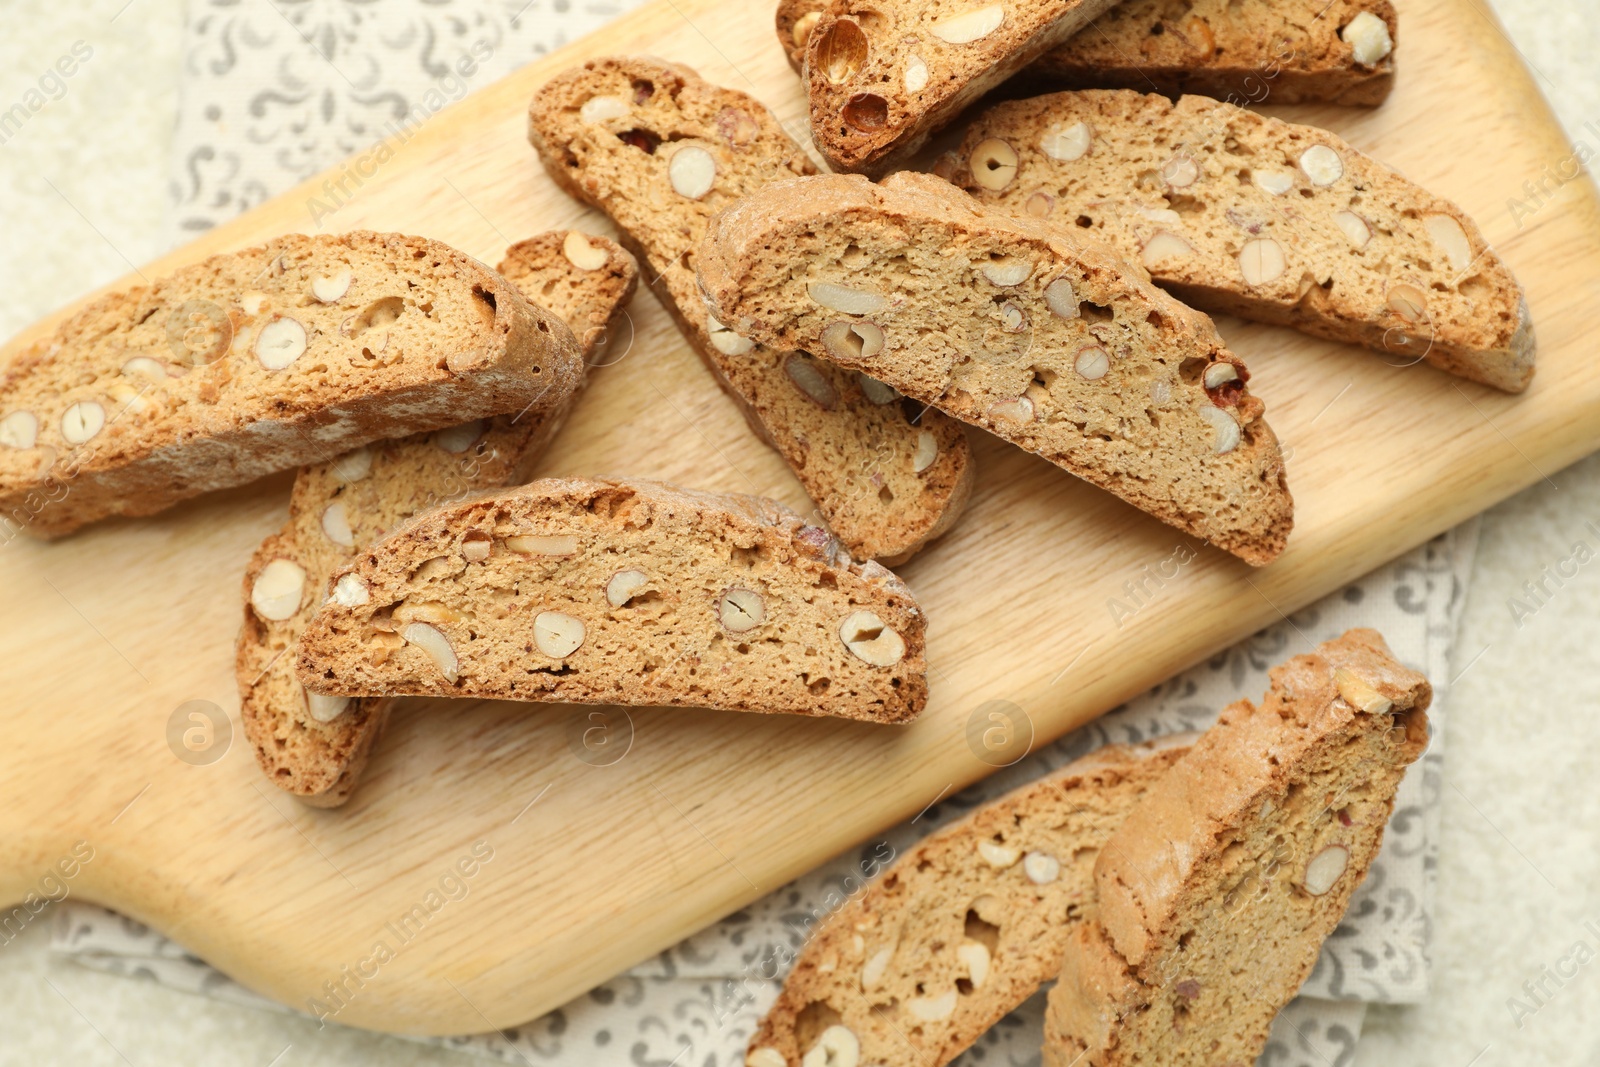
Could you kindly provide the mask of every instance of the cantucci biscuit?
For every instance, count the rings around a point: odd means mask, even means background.
[[[512,285],[480,263],[435,241],[394,234],[358,232],[326,237],[283,236],[264,246],[213,257],[146,286],[105,296],[66,320],[51,340],[14,361],[0,378],[0,518],[39,537],[63,535],[102,517],[151,515],[191,496],[244,483],[279,470],[328,459],[361,444],[402,432],[431,430],[498,413],[528,409],[532,415],[572,390],[582,374],[582,357],[562,323],[528,304]]]
[[[741,408],[754,431],[784,457],[829,526],[855,557],[901,563],[952,525],[970,495],[974,464],[961,424],[909,402],[878,382],[801,354],[757,345],[710,318],[695,286],[692,256],[714,213],[739,197],[777,179],[813,172],[812,164],[763,105],[747,95],[712,85],[685,68],[645,57],[598,59],[556,77],[537,93],[530,108],[530,136],[552,178],[576,197],[609,214],[651,273],[653,289],[716,378]]]
[[[1178,100],[1128,91],[1082,91],[1000,103],[970,127],[953,164],[952,180],[992,207],[1077,227],[1143,264],[1156,282],[1195,307],[1296,328],[1315,336],[1366,345],[1404,366],[1425,360],[1443,370],[1514,393],[1526,388],[1534,372],[1534,338],[1526,301],[1514,277],[1466,214],[1322,130],[1284,122],[1200,96]]]
[[[1020,77],[1054,88],[1128,88],[1173,95],[1198,93],[1241,104],[1320,102],[1374,106],[1386,98],[1393,85],[1397,18],[1390,0],[1188,0],[1176,12],[1169,0],[1124,0],[1024,69]],[[810,35],[820,20],[829,0],[781,0],[777,13],[778,38],[796,72],[802,70]]]
[[[1248,370],[1223,345],[1210,320],[1151,285],[1143,272],[1075,232],[991,212],[937,177],[900,172],[878,186],[857,175],[799,178],[760,190],[719,216],[697,256],[700,284],[717,317],[758,342],[811,352],[889,383],[906,395],[1003,437],[1177,527],[1259,566],[1281,553],[1292,524],[1292,504],[1276,439],[1263,418],[1264,404],[1247,390]]]
[[[746,1063],[758,1067],[805,1067],[820,1061],[838,1064],[912,1064],[941,1067],[1058,973],[1067,936],[1092,908],[1094,857],[1140,796],[1182,755],[1192,736],[1182,735],[1139,746],[1110,745],[986,805],[921,841],[810,934],[788,974],[782,991],[750,1042]]]
[[[365,547],[422,509],[466,493],[523,480],[563,421],[577,392],[572,390],[562,402],[426,434],[375,443],[297,472],[287,524],[260,546],[244,574],[245,616],[237,645],[236,664],[243,729],[268,780],[308,804],[329,808],[349,799],[394,702],[385,696],[349,699],[308,695],[295,677],[293,647],[326,593],[328,575],[355,559]],[[498,270],[530,300],[566,322],[589,356],[604,338],[608,325],[634,292],[638,271],[632,256],[608,239],[559,230],[513,245]]]
[[[877,562],[854,563],[830,534],[769,499],[694,491],[648,481],[553,479],[483,495],[424,513],[377,544],[332,581],[332,594],[300,638],[296,673],[309,691],[337,695],[428,695],[578,703],[692,706],[751,712],[833,716],[889,723],[913,720],[926,704],[925,618],[906,586]]]
[[[833,169],[877,175],[902,165],[936,133],[982,96],[1067,39],[1115,4],[1112,0],[832,0],[809,32],[802,76],[807,88],[812,139]]]
[[[1065,951],[1061,978],[1049,997],[1044,1057],[1048,1066],[1130,1067],[1135,1064],[1252,1064],[1263,1050],[1273,1019],[1305,981],[1379,849],[1400,779],[1427,746],[1428,680],[1396,662],[1376,631],[1354,630],[1276,668],[1263,704],[1237,703],[1136,804],[1099,854],[1094,872],[1099,920],[1074,929]]]

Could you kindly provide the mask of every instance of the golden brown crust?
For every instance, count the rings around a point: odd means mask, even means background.
[[[9,366],[0,382],[0,420],[29,416],[38,428],[28,447],[0,446],[0,513],[31,533],[55,537],[108,515],[149,515],[186,498],[329,456],[399,431],[432,429],[529,405],[572,389],[583,370],[571,333],[486,266],[437,242],[402,235],[359,232],[332,237],[284,236],[262,247],[213,257],[145,287],[108,295],[67,320],[50,343]],[[60,500],[40,507],[35,498],[60,487]],[[336,295],[324,301],[312,292],[318,278]]]
[[[1264,405],[1247,390],[1248,370],[1222,343],[1210,321],[1151,285],[1141,271],[1071,231],[988,211],[938,178],[900,172],[877,187],[857,175],[798,178],[757,191],[719,217],[697,256],[702,292],[717,315],[758,342],[810,351],[887,381],[908,396],[995,433],[1116,494],[1151,514],[1260,566],[1281,553],[1292,525],[1292,505],[1276,440],[1262,416]],[[858,315],[827,293],[867,300]],[[1059,310],[1050,305],[1063,282]],[[855,332],[870,331],[872,349]]]
[[[564,420],[578,391],[574,390],[558,402],[448,430],[380,442],[297,472],[285,529],[263,542],[244,575],[245,616],[235,655],[244,730],[268,779],[306,804],[333,807],[349,799],[394,702],[388,697],[353,698],[328,722],[315,716],[294,673],[292,649],[326,589],[328,576],[357,557],[361,549],[422,509],[465,493],[523,480]],[[558,230],[513,245],[499,269],[528,299],[561,318],[578,337],[587,360],[636,287],[638,268],[632,257],[611,240]],[[304,569],[306,593],[298,609],[287,620],[264,619],[250,604],[252,587],[264,568],[275,560],[289,560]],[[569,249],[588,266],[580,266],[569,258]],[[324,718],[334,709],[319,703]]]
[[[934,411],[914,421],[891,394],[869,395],[858,376],[796,354],[755,346],[712,323],[695,287],[691,256],[717,209],[778,178],[811,173],[815,169],[766,108],[749,96],[707,83],[686,68],[639,56],[595,60],[558,76],[541,89],[530,105],[529,134],[552,178],[575,197],[611,214],[630,249],[650,266],[653,290],[724,390],[738,405],[755,433],[784,457],[828,524],[855,556],[898,565],[951,527],[965,505],[973,483],[974,467],[963,426]],[[696,151],[714,170],[703,196],[692,198],[673,188],[673,161]],[[915,470],[913,461],[926,434],[938,457],[928,468]]]
[[[955,157],[952,180],[995,209],[1071,221],[1147,267],[1157,282],[1194,307],[1297,328],[1315,336],[1365,345],[1401,366],[1419,362],[1511,392],[1524,390],[1534,374],[1534,335],[1521,287],[1469,217],[1453,204],[1415,185],[1321,129],[1287,123],[1202,97],[1167,98],[1119,90],[1093,90],[1005,102],[984,113],[971,127]],[[1007,178],[982,168],[997,151],[1015,163]],[[1048,136],[1056,158],[1043,149]]]
[[[825,715],[899,724],[917,717],[926,702],[925,619],[906,586],[880,565],[853,563],[830,535],[771,500],[700,492],[643,480],[548,479],[426,511],[374,546],[333,580],[334,595],[309,625],[298,645],[297,676],[316,691],[352,696],[376,693],[591,703],[709,707],[738,711]]]

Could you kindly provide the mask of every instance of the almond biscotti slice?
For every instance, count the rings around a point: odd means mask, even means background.
[[[800,1067],[818,1062],[876,1064],[911,1063],[931,1067],[946,1064],[1058,973],[1065,940],[1092,901],[1094,856],[1138,799],[1183,753],[1192,736],[1182,735],[1136,746],[1110,745],[986,805],[921,841],[867,888],[826,918],[802,948],[777,1000],[752,1038],[745,1062],[753,1067]]]
[[[1390,0],[1193,0],[1177,10],[1170,0],[1125,0],[1031,66],[1026,74],[1059,86],[1138,89],[1174,96],[1197,93],[1242,104],[1283,104],[1311,102],[1374,106],[1385,100],[1393,86],[1397,16]]]
[[[0,378],[0,518],[39,536],[54,537],[110,515],[145,516],[207,491],[238,485],[278,470],[328,459],[363,443],[404,432],[429,430],[508,411],[537,413],[569,392],[582,373],[581,356],[569,332],[486,266],[435,241],[401,235],[360,232],[328,237],[285,236],[260,247],[213,257],[149,285],[101,298],[67,320],[49,343],[14,361]]]
[[[530,137],[554,180],[576,197],[608,213],[651,272],[655,292],[707,366],[744,413],[753,430],[785,459],[827,523],[854,556],[893,565],[904,561],[953,524],[970,495],[974,465],[962,426],[938,413],[903,403],[894,389],[806,356],[753,344],[710,319],[695,286],[692,256],[716,210],[775,179],[814,172],[809,160],[765,107],[749,96],[709,84],[687,69],[644,58],[599,59],[558,76],[539,91],[530,107]]]
[[[1178,100],[1126,91],[1083,91],[1005,102],[986,112],[967,130],[951,179],[997,209],[1074,224],[1147,266],[1154,280],[1196,307],[1293,327],[1315,336],[1367,345],[1403,366],[1424,360],[1448,372],[1512,392],[1524,390],[1534,373],[1534,337],[1525,299],[1514,277],[1464,213],[1318,128],[1289,124],[1199,96]]]
[[[1378,105],[1392,90],[1397,19],[1390,0],[1190,0],[1176,11],[1169,0],[1124,0],[1024,69],[1022,77],[1063,87],[1119,87],[1155,91],[1174,96],[1193,92],[1241,103],[1327,102],[1348,105]],[[810,34],[820,20],[829,0],[781,0],[777,13],[778,37],[796,71],[801,71]]]
[[[1113,0],[832,0],[810,31],[802,77],[807,87],[812,138],[833,169],[877,175],[903,164],[935,134],[986,93],[1081,29],[1117,2]]]
[[[753,712],[835,716],[887,723],[904,723],[918,716],[926,701],[923,614],[905,585],[876,562],[854,563],[830,534],[769,499],[697,492],[648,481],[551,480],[484,495],[424,513],[376,545],[334,579],[331,597],[304,633],[298,647],[298,677],[309,690],[337,695],[408,694],[559,702],[689,706]]]
[[[244,574],[245,616],[237,644],[236,665],[243,729],[268,780],[309,805],[331,808],[350,798],[393,702],[385,697],[347,699],[308,695],[295,677],[291,650],[319,605],[330,574],[354,560],[368,544],[427,506],[468,492],[521,482],[560,426],[578,391],[574,389],[564,401],[532,415],[511,414],[431,433],[377,443],[297,472],[286,527],[262,544]],[[530,300],[561,318],[578,338],[587,360],[604,337],[607,325],[635,291],[638,270],[633,257],[610,240],[559,230],[513,245],[498,270]]]
[[[1292,524],[1292,504],[1276,439],[1262,417],[1264,405],[1245,388],[1249,372],[1223,345],[1210,320],[1151,285],[1141,271],[1073,232],[989,211],[937,177],[902,172],[876,186],[859,176],[835,175],[795,179],[757,192],[719,216],[697,257],[701,286],[717,317],[758,342],[810,351],[883,380],[902,392],[1025,448],[1173,525],[1259,566],[1280,554]]]
[[[1179,1067],[1255,1062],[1277,1013],[1299,990],[1377,853],[1402,774],[1427,746],[1428,680],[1396,662],[1376,631],[1354,630],[1276,668],[1262,705],[1239,701],[1143,797],[1100,852],[1095,869],[1099,921],[1075,930],[1065,955],[1062,977],[1048,1001],[1044,1063],[1053,1067],[1161,1064]]]

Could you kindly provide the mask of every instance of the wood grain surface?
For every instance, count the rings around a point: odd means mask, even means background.
[[[71,892],[148,922],[254,989],[299,1007],[359,969],[337,1022],[396,1031],[452,1034],[515,1024],[549,1009],[990,771],[968,729],[999,708],[1017,709],[1021,744],[1055,737],[1600,446],[1600,361],[1593,358],[1600,293],[1600,220],[1588,181],[1558,182],[1573,153],[1494,17],[1475,0],[1400,0],[1399,79],[1392,101],[1374,112],[1302,106],[1273,113],[1326,126],[1469,210],[1526,286],[1539,341],[1539,375],[1521,398],[1283,330],[1220,320],[1287,448],[1298,523],[1285,556],[1259,572],[1207,548],[1162,584],[1148,580],[1186,539],[1042,461],[975,434],[980,488],[959,528],[902,570],[929,613],[932,702],[911,728],[676,710],[609,712],[545,705],[415,702],[397,715],[356,799],[341,811],[308,811],[263,782],[239,730],[232,664],[244,562],[285,513],[288,475],[194,502],[151,520],[108,523],[55,545],[20,538],[0,549],[0,685],[8,737],[0,750],[0,900],[21,901],[82,840],[94,851],[68,882]],[[610,229],[551,185],[525,141],[525,107],[536,85],[566,66],[605,52],[651,52],[761,97],[799,132],[804,102],[772,34],[769,5],[738,0],[660,0],[424,122],[381,164],[337,169],[142,269],[147,276],[288,230],[317,232],[308,202],[342,174],[353,195],[320,221],[323,231],[366,227],[434,236],[493,263],[509,243],[556,225]],[[649,295],[640,295],[610,357],[542,467],[542,474],[629,474],[776,497],[810,511],[787,468],[752,436]],[[167,735],[187,701],[211,701],[233,719],[231,746],[213,743],[208,764],[179,759]],[[458,899],[428,897],[474,848],[481,859]],[[1508,208],[1530,180],[1546,186],[1532,215]],[[1131,581],[1149,590],[1134,612],[1109,610]],[[402,945],[389,927],[421,906]],[[380,939],[394,958],[370,963]]]

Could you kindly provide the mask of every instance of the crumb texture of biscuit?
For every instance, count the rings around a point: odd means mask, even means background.
[[[1431,689],[1425,677],[1397,663],[1376,631],[1353,630],[1275,668],[1263,703],[1237,702],[1138,803],[1099,854],[1094,873],[1099,917],[1073,931],[1047,1011],[1044,1064],[1055,1067],[1078,1063],[1104,1067],[1163,1064],[1177,1067],[1256,1062],[1276,1014],[1299,990],[1378,852],[1401,777],[1427,746]]]
[[[819,1048],[837,1054],[829,1063],[944,1065],[1059,972],[1065,940],[1092,907],[1094,857],[1139,797],[1180,758],[1191,735],[1136,746],[1110,745],[988,804],[921,841],[866,888],[820,922],[797,957],[780,994],[750,1042],[747,1063],[799,1067],[817,1062]]]
[[[860,176],[833,175],[796,179],[761,190],[718,217],[697,257],[702,290],[719,318],[758,341],[811,352],[884,381],[911,398],[997,434],[1146,511],[1257,566],[1281,553],[1292,525],[1292,502],[1277,441],[1263,418],[1264,404],[1247,389],[1248,371],[1223,345],[1209,318],[1179,303],[1105,248],[1064,230],[986,210],[939,178],[902,171],[876,186]]]
[[[808,30],[802,78],[806,86],[813,142],[834,170],[880,175],[905,163],[937,132],[983,95],[1077,32],[1115,4],[1116,0],[832,0]]]
[[[309,805],[331,808],[349,799],[394,702],[387,697],[331,698],[308,695],[295,677],[293,648],[326,594],[328,576],[357,559],[363,549],[421,510],[463,495],[524,480],[564,420],[584,381],[580,377],[545,395],[522,411],[427,433],[373,443],[297,472],[286,526],[261,544],[244,573],[244,622],[237,642],[236,669],[244,731],[268,780]],[[531,301],[564,321],[579,340],[586,360],[605,338],[607,326],[632,296],[639,276],[635,259],[613,241],[573,231],[550,232],[512,246],[498,270]]]
[[[1402,367],[1424,361],[1442,370],[1513,393],[1525,389],[1534,374],[1535,342],[1526,300],[1515,278],[1467,214],[1320,129],[1273,119],[1204,97],[1184,96],[1179,101],[1123,90],[1089,90],[1004,102],[979,116],[946,166],[950,179],[989,206],[1078,228],[1147,268],[1155,281],[1194,307],[1299,329],[1314,336],[1365,345]]]
[[[559,75],[539,90],[530,105],[529,135],[551,177],[573,196],[609,214],[650,273],[652,287],[687,339],[759,436],[783,456],[826,522],[854,556],[895,566],[952,526],[970,495],[975,467],[962,424],[908,402],[884,384],[801,353],[766,348],[728,329],[709,315],[695,285],[692,256],[717,211],[772,181],[815,172],[808,159],[759,100],[706,82],[685,68],[640,56],[598,59]]]
[[[699,492],[648,481],[553,479],[483,495],[424,513],[376,545],[332,581],[333,594],[300,638],[296,673],[310,691],[351,696],[377,693],[565,702],[705,707],[736,711],[835,716],[896,724],[914,719],[926,704],[925,618],[905,584],[876,562],[854,563],[832,535],[769,499]]]
[[[1393,86],[1398,19],[1390,0],[1252,0],[1188,0],[1177,10],[1169,0],[1124,0],[1024,69],[1019,77],[1048,88],[1127,88],[1178,96],[1192,92],[1242,104],[1323,102],[1376,107],[1387,97]],[[781,0],[775,22],[780,43],[797,73],[803,69],[809,38],[829,5],[828,0]]]
[[[146,286],[105,296],[69,318],[51,338],[10,363],[0,380],[0,515],[33,535],[57,536],[109,515],[151,515],[181,500],[334,455],[397,432],[434,430],[469,419],[520,409],[571,387],[582,376],[582,357],[569,331],[548,313],[533,308],[510,283],[480,263],[438,242],[395,234],[357,232],[328,237],[285,236],[260,247],[213,257]]]

